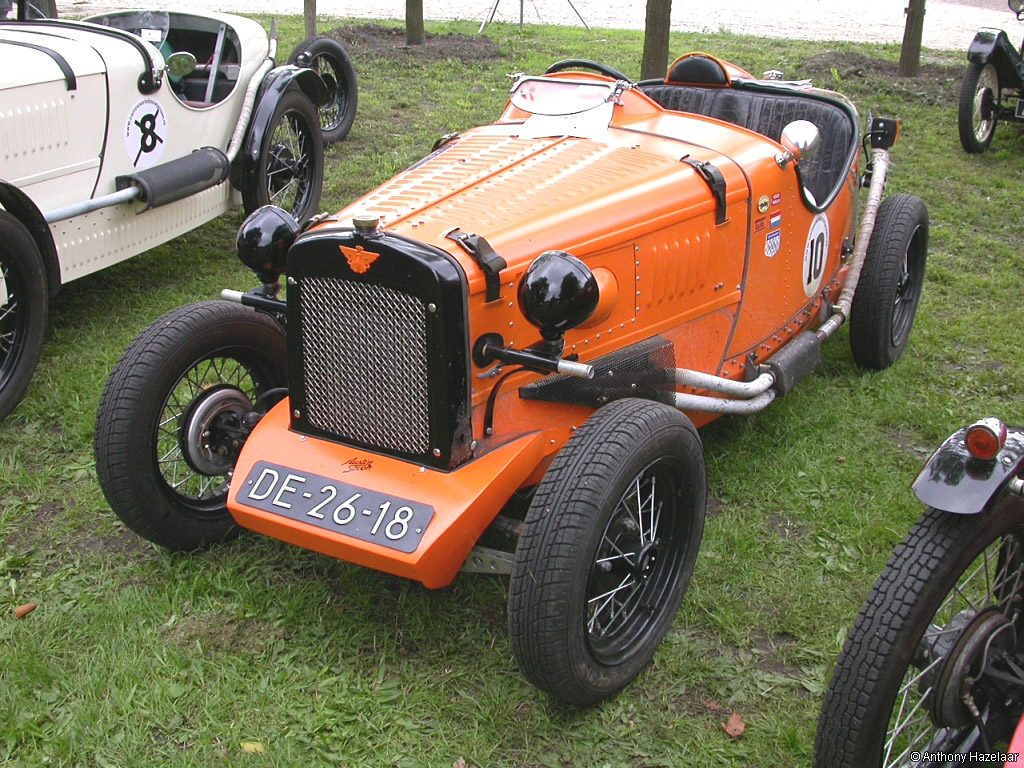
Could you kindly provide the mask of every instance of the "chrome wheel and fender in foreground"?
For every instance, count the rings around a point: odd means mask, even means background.
[[[261,414],[282,395],[287,382],[285,332],[274,319],[248,308],[225,302],[203,302],[176,309],[154,322],[135,339],[118,361],[105,387],[98,410],[95,443],[96,464],[101,486],[112,509],[130,529],[155,543],[173,550],[193,549],[231,537],[239,532],[226,507],[228,482],[242,444]]]
[[[655,402],[627,399],[608,404],[594,413],[562,448],[535,492],[515,553],[510,584],[508,615],[510,636],[515,656],[527,679],[557,698],[578,705],[592,704],[615,693],[633,680],[651,659],[673,621],[692,573],[702,535],[706,503],[705,465],[700,440],[691,422],[677,410]]]
[[[957,515],[929,509],[891,556],[848,636],[826,694],[815,746],[814,768],[886,768],[946,765],[947,761],[929,762],[922,755],[992,753],[1010,737],[1021,713],[1024,690],[1024,623],[1020,617],[1024,609],[1024,501],[1007,495],[989,512],[973,515]]]

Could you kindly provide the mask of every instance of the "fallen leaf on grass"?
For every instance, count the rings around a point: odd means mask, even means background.
[[[14,612],[14,617],[17,619],[22,619],[37,608],[37,604],[33,602],[24,604],[17,607]]]
[[[716,702],[710,700],[706,700],[702,699],[700,702],[701,706],[709,710],[717,712],[723,712],[728,711]]]
[[[263,743],[251,741],[244,741],[239,743],[243,752],[248,753],[264,753],[264,748]]]
[[[727,722],[722,725],[727,735],[734,739],[741,737],[745,731],[745,722],[739,713],[733,712]]]

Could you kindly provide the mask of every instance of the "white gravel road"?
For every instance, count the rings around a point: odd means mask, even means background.
[[[670,27],[677,31],[714,32],[721,30],[778,38],[900,43],[904,32],[906,0],[712,0],[674,0]],[[495,21],[518,23],[521,9],[526,23],[581,25],[581,17],[591,28],[644,28],[646,0],[497,0]],[[1016,39],[1024,28],[1001,0],[927,0],[923,37],[924,47],[965,51],[978,27],[999,27]],[[317,0],[316,6],[319,16],[404,19],[405,0]],[[189,10],[216,10],[238,14],[255,13],[302,14],[303,0],[191,0],[186,4]],[[479,23],[489,18],[496,0],[424,0],[424,16],[431,20],[471,20]],[[80,15],[133,6],[180,9],[182,3],[165,0],[149,2],[113,2],[109,0],[81,0],[71,3],[58,2],[59,13]]]

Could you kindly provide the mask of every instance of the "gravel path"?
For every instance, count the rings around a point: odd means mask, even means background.
[[[904,29],[906,0],[719,0],[714,1],[674,0],[671,21],[672,30],[709,33],[721,30],[778,38],[901,43]],[[526,23],[579,25],[581,16],[591,28],[643,28],[647,0],[498,0],[495,21],[518,23],[521,9]],[[1021,26],[1002,0],[927,0],[923,39],[924,47],[965,51],[977,28],[987,26],[1005,29],[1014,40],[1021,32]],[[317,12],[322,16],[404,19],[405,0],[317,0]],[[221,11],[240,14],[248,12],[302,14],[302,0],[189,0],[188,9]],[[431,20],[470,20],[483,23],[495,5],[494,0],[424,0],[424,16]],[[135,6],[154,8],[181,8],[180,3],[161,0],[114,3],[110,0],[80,0],[71,4],[57,2],[61,14],[85,14]]]

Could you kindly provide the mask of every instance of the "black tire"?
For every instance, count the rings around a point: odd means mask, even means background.
[[[243,205],[247,215],[263,205],[272,204],[288,211],[300,224],[315,215],[319,205],[324,173],[324,151],[316,107],[304,93],[296,88],[284,93],[279,100],[270,122],[270,127],[262,138],[258,158],[257,172],[251,185],[242,190]]]
[[[330,96],[328,102],[318,108],[322,137],[325,145],[342,140],[348,135],[355,118],[357,109],[358,91],[356,72],[347,53],[341,45],[330,37],[320,36],[304,40],[292,52],[287,63],[296,64],[300,55],[308,54],[310,68],[319,73],[327,86]]]
[[[706,503],[705,464],[700,440],[690,420],[674,409],[652,401],[625,399],[601,407],[575,432],[553,461],[532,499],[515,553],[509,589],[508,620],[512,648],[523,673],[534,684],[560,700],[584,707],[614,694],[632,681],[652,658],[674,618],[689,583],[702,536]],[[657,510],[648,528],[643,513],[634,512],[649,500]],[[627,597],[618,604],[612,592]]]
[[[959,138],[964,149],[967,153],[979,154],[985,152],[992,140],[997,122],[997,110],[1000,99],[1000,89],[998,72],[991,63],[982,64],[971,62],[968,67],[964,77],[959,100],[958,115]]]
[[[238,535],[238,529],[226,508],[227,484],[243,440],[237,429],[242,414],[254,410],[259,396],[287,384],[285,331],[272,318],[237,304],[212,301],[188,305],[165,314],[136,337],[118,361],[107,382],[98,409],[94,448],[100,485],[112,509],[128,527],[154,543],[173,550],[191,550]]]
[[[7,212],[0,210],[0,421],[10,414],[23,397],[37,366],[45,334],[48,306],[47,281],[41,256],[36,243],[22,224]]]
[[[855,362],[863,367],[879,370],[889,367],[901,356],[907,345],[923,287],[929,230],[928,212],[922,200],[911,195],[895,194],[883,201],[879,208],[860,279],[852,304],[850,322],[850,344]]]
[[[826,693],[817,731],[814,768],[879,768],[883,766],[937,765],[931,762],[911,762],[911,752],[989,751],[1012,733],[1021,707],[1016,703],[1005,709],[1007,699],[1020,699],[1020,690],[1002,689],[985,674],[968,688],[982,715],[989,745],[979,743],[973,719],[960,699],[967,670],[976,675],[983,647],[1020,652],[1007,646],[1016,620],[1016,637],[1021,637],[1020,602],[1024,594],[1024,576],[1021,571],[1024,539],[1024,501],[1007,496],[989,514],[957,515],[929,509],[895,550],[851,628]],[[890,739],[893,747],[883,754]]]

